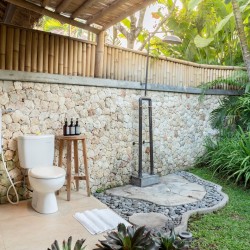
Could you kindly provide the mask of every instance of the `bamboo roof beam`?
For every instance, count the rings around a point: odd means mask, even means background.
[[[95,4],[99,2],[99,0],[88,0],[86,1],[77,9],[72,13],[71,18],[74,19],[80,15],[83,10],[94,5]]]
[[[42,15],[45,15],[53,18],[65,23],[67,23],[74,26],[90,31],[96,34],[100,33],[101,30],[99,30],[90,26],[76,21],[68,18],[57,13],[51,11],[44,8],[31,3],[23,0],[5,0],[8,2],[23,8],[33,11]]]
[[[125,1],[123,0],[116,0],[116,1],[109,5],[100,12],[99,12],[95,15],[93,15],[88,21],[87,19],[87,24],[95,23],[96,21],[97,20],[101,18],[107,14],[107,13],[111,13],[114,10]]]
[[[130,15],[131,15],[137,11],[138,11],[146,7],[150,4],[156,1],[154,0],[145,0],[143,3],[133,7],[133,13],[131,13],[131,9],[127,9],[129,10],[123,12],[123,14],[116,18],[112,20],[107,24],[104,25],[102,29],[105,30],[112,26],[113,25],[119,22]],[[124,4],[124,1],[122,0],[117,0],[112,4],[108,6],[100,12],[93,16],[87,20],[87,24],[97,23],[99,19],[115,10]]]
[[[41,6],[44,7],[46,7],[48,5],[49,1],[50,0],[42,0]]]
[[[10,24],[15,13],[16,9],[15,5],[13,5],[9,3],[7,6],[3,19],[4,24],[5,23],[9,23]]]
[[[129,10],[124,12],[123,13],[123,14],[116,18],[112,20],[108,23],[104,25],[102,29],[105,30],[109,28],[120,21],[124,19],[130,15],[131,15],[131,10]],[[156,1],[154,0],[147,0],[149,1],[145,1],[141,4],[138,4],[138,5],[134,7],[133,12],[134,13],[140,10],[154,2]],[[91,20],[91,22],[92,24],[92,21],[95,22],[97,21],[97,17],[99,20],[100,16],[98,16],[96,17]],[[90,24],[89,22],[88,24]]]
[[[72,1],[73,0],[62,0],[58,6],[56,7],[55,12],[57,13],[61,13],[65,11],[65,10],[69,5]]]

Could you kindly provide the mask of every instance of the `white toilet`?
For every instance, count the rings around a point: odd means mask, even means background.
[[[54,151],[54,135],[25,135],[18,137],[18,152],[20,164],[22,168],[29,169],[28,176],[30,184],[33,189],[32,202],[32,206],[38,213],[48,214],[56,212],[58,209],[55,191],[59,190],[63,185],[65,181],[66,173],[64,169],[53,165]]]

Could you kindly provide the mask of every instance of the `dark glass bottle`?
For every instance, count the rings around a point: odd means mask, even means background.
[[[75,133],[76,135],[80,135],[80,127],[78,121],[78,117],[76,120],[75,129]]]
[[[67,120],[67,118],[65,118],[65,122],[63,128],[63,134],[64,136],[68,136],[69,134],[69,128]]]
[[[70,135],[75,135],[75,126],[73,124],[73,118],[71,118],[71,122],[69,127],[69,131]]]

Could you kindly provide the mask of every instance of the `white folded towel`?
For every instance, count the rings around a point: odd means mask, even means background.
[[[120,223],[124,223],[126,227],[132,225],[129,223],[110,209],[94,209],[92,210],[88,210],[83,212],[79,212],[75,213],[74,218],[78,220],[90,233],[94,235],[95,234],[101,233],[105,231],[115,229],[118,225]]]

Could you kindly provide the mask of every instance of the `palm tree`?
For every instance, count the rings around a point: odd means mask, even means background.
[[[241,46],[243,57],[247,70],[249,78],[250,80],[250,53],[247,43],[246,35],[244,31],[244,26],[241,13],[238,2],[237,0],[231,0],[232,5],[233,9],[234,17],[235,17],[236,25]]]

